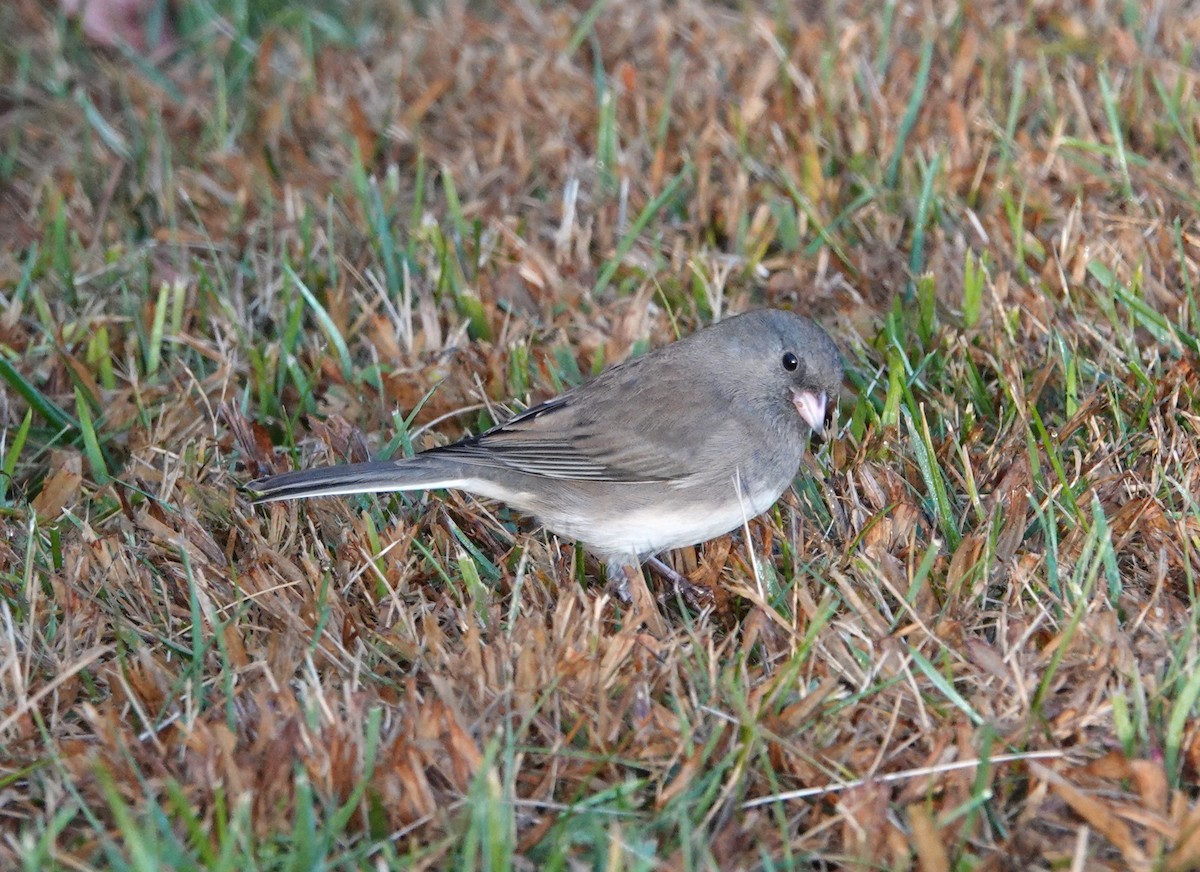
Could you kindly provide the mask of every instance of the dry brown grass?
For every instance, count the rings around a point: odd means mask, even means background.
[[[340,32],[328,19],[260,6],[261,19],[183,9],[181,52],[158,71],[88,47],[32,0],[0,8],[0,114],[0,353],[11,365],[0,407],[6,477],[0,522],[0,863],[67,868],[291,868],[320,860],[333,866],[694,868],[1181,869],[1200,867],[1200,745],[1195,587],[1200,521],[1196,392],[1200,7],[1040,4],[901,5],[888,21],[873,4],[765,8],[610,1],[587,29],[582,6],[356,10]],[[739,536],[674,556],[717,602],[701,614],[664,595],[665,633],[606,597],[593,562],[501,509],[452,494],[251,507],[235,486],[267,471],[363,456],[404,440],[447,440],[589,372],[727,312],[765,304],[810,312],[843,343],[850,368],[838,435],[776,509]]]

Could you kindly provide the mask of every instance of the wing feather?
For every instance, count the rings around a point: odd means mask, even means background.
[[[746,438],[745,430],[729,415],[717,413],[698,433],[694,414],[670,414],[669,409],[677,408],[681,397],[689,397],[692,404],[723,411],[729,404],[722,398],[704,394],[711,389],[709,379],[696,378],[695,367],[682,367],[668,374],[656,369],[652,378],[645,377],[640,358],[609,369],[588,384],[527,410],[489,431],[432,451],[443,452],[463,463],[512,470],[553,479],[607,482],[680,483],[710,474],[727,462],[728,447]]]

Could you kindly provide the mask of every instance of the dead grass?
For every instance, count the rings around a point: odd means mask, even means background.
[[[234,3],[180,9],[181,51],[159,69],[89,47],[33,0],[0,6],[0,274],[0,462],[0,865],[30,868],[657,868],[1184,869],[1200,867],[1200,645],[1193,616],[1200,523],[1196,320],[1200,9],[1194,4],[1022,4],[778,6],[607,2],[589,24],[584,7],[409,8],[403,4],[261,7],[241,18]],[[265,472],[451,439],[612,362],[729,312],[766,304],[811,312],[839,338],[851,366],[836,439],[749,535],[674,556],[717,600],[709,613],[664,598],[667,632],[657,634],[604,595],[594,563],[502,509],[452,494],[250,507],[235,485]]]

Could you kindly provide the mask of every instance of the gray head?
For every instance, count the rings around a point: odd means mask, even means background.
[[[714,364],[731,397],[758,407],[760,413],[774,420],[781,426],[798,423],[796,415],[811,430],[822,433],[827,406],[836,400],[843,375],[842,358],[833,340],[815,322],[792,312],[768,309],[749,312],[726,320],[696,335],[707,336]]]

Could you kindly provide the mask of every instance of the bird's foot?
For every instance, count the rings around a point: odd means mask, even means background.
[[[633,603],[633,597],[630,584],[631,568],[627,566],[625,560],[613,559],[608,562],[606,569],[607,582],[606,591],[627,605]]]
[[[668,630],[667,625],[659,612],[657,604],[648,587],[640,566],[636,563],[615,559],[608,562],[608,590],[625,604],[632,606],[634,621],[645,625],[650,632],[659,637],[665,636]]]
[[[692,607],[701,608],[710,605],[714,602],[713,592],[707,587],[693,583],[690,579],[676,571],[657,557],[650,557],[646,562],[648,566],[664,578],[672,583],[675,592],[682,596]]]

